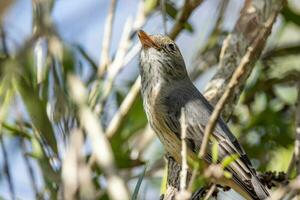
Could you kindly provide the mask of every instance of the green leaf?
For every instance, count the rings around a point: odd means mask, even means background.
[[[18,90],[25,105],[27,111],[31,119],[32,123],[34,127],[40,135],[40,137],[44,138],[47,142],[47,144],[51,147],[53,151],[57,154],[58,150],[57,149],[57,145],[55,135],[50,121],[46,112],[46,105],[43,101],[39,99],[38,92],[29,84],[27,82],[23,77],[19,77],[19,80],[15,81],[17,89]]]
[[[194,191],[198,190],[198,189],[203,187],[204,186],[206,182],[203,176],[201,175],[202,174],[198,175],[194,182],[192,186],[192,191]]]
[[[226,168],[228,166],[234,161],[238,158],[239,158],[239,155],[237,154],[233,154],[231,155],[226,157],[222,160],[221,164],[223,168]]]
[[[134,192],[132,196],[132,200],[137,200],[138,193],[143,179],[145,175],[146,169],[147,167],[145,166],[143,171],[140,175],[138,181],[134,190]]]
[[[193,33],[194,31],[194,30],[191,24],[186,22],[184,24],[184,29],[188,31],[189,32]]]
[[[23,137],[21,138],[31,139],[31,135],[23,130],[20,129],[15,126],[5,123],[2,123],[2,127],[7,130],[11,132],[12,132],[13,135]]]
[[[285,6],[282,11],[283,12],[281,12],[284,18],[287,22],[292,22],[299,26],[300,26],[300,15],[297,13],[293,11],[287,6]]]
[[[157,0],[145,0],[144,7],[145,14],[146,16],[152,12],[158,5],[159,1]]]
[[[270,171],[287,171],[291,159],[293,154],[293,149],[294,151],[293,145],[288,145],[290,146],[280,147],[279,147],[271,151],[271,155],[269,161],[268,159],[267,170]]]
[[[232,178],[232,174],[230,172],[226,171],[225,170],[223,174],[224,176],[224,177],[228,179]]]
[[[1,124],[6,118],[8,114],[9,109],[13,95],[13,91],[10,89],[4,89],[6,90],[2,92],[4,93],[0,93],[0,95],[3,95],[4,96],[2,100],[0,97],[0,109],[1,107],[0,114],[0,127],[1,125]]]
[[[169,16],[173,19],[176,19],[177,13],[178,15],[178,11],[175,7],[171,2],[167,2],[166,5],[166,12],[168,15]],[[194,30],[191,24],[187,22],[184,22],[184,29],[185,29],[190,32],[193,32]]]
[[[94,72],[97,72],[98,68],[97,64],[92,60],[94,59],[92,59],[81,45],[75,45],[75,48],[77,48],[79,52],[83,57],[91,66],[93,68]]]
[[[116,133],[110,140],[115,157],[119,168],[126,168],[143,164],[143,162],[139,160],[133,160],[130,155],[131,153],[131,148],[128,142],[138,131],[142,129],[146,126],[147,122],[142,103],[142,99],[139,95],[135,101],[129,112],[124,118],[121,124]]]
[[[296,103],[298,94],[297,94],[298,92],[296,87],[285,86],[281,85],[277,85],[274,89],[275,94],[285,103],[292,106],[293,105]]]
[[[45,176],[46,180],[46,183],[49,183],[48,188],[51,190],[53,187],[53,183],[57,184],[57,186],[60,182],[60,171],[54,171],[50,163],[50,159],[47,156],[44,151],[41,143],[38,139],[34,138],[33,137],[31,141],[32,147],[32,151],[31,153],[27,153],[26,156],[29,156],[37,160],[41,169],[44,178]]]
[[[198,158],[195,159],[188,156],[187,158],[188,166],[189,164],[190,168],[195,169],[198,171],[201,171],[203,168],[203,160]]]
[[[63,56],[62,60],[60,60],[62,67],[62,73],[63,79],[61,80],[66,81],[67,79],[67,75],[70,73],[75,73],[76,70],[75,65],[76,67],[74,52],[70,49],[68,47],[64,46],[63,51]],[[65,83],[64,85],[66,85]]]
[[[161,183],[160,192],[162,194],[164,194],[166,192],[167,186],[167,182],[168,170],[168,166],[166,165],[165,164],[164,171]]]
[[[213,142],[212,151],[212,161],[213,163],[217,163],[218,159],[218,142],[214,140]]]
[[[166,9],[166,13],[173,19],[175,19],[178,12],[178,11],[171,2],[166,2],[166,6],[165,4]]]

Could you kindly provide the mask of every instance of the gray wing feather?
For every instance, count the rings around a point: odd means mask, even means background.
[[[207,124],[213,108],[197,89],[194,87],[187,86],[189,87],[181,87],[175,91],[172,91],[166,98],[164,104],[166,108],[165,113],[165,122],[170,129],[180,138],[180,122],[181,108],[184,108],[185,116],[187,124],[187,139],[189,147],[195,152],[199,151],[204,132],[205,125]],[[250,161],[245,152],[238,142],[235,136],[231,132],[223,120],[219,118],[215,129],[212,135],[219,141],[219,159],[220,161],[227,156],[234,154],[238,154],[239,158],[226,169],[233,175],[233,180],[250,195],[254,199],[264,199],[269,194],[256,176],[256,172],[252,166]],[[209,150],[205,158],[209,163],[211,160],[210,151]]]

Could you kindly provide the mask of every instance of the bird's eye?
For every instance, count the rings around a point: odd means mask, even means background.
[[[177,50],[176,49],[175,45],[171,43],[167,45],[168,49],[172,50],[173,51]]]

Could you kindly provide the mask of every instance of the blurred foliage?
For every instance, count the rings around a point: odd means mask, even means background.
[[[274,63],[287,57],[282,57],[272,61],[274,62],[272,67],[264,65],[262,63],[258,64],[248,80],[238,105],[232,118],[232,127],[239,136],[239,140],[245,148],[247,153],[251,158],[255,158],[255,164],[263,171],[267,170],[270,162],[275,162],[272,160],[278,158],[278,154],[282,154],[282,148],[290,148],[294,143],[294,136],[295,132],[294,121],[294,107],[297,97],[297,87],[288,83],[294,80],[290,79],[286,80],[289,75],[288,73],[274,73],[279,67]],[[297,70],[298,64],[293,67],[289,70]],[[280,167],[276,170],[287,170]],[[286,160],[290,159],[290,155],[287,159]],[[285,80],[282,82],[278,80]]]
[[[282,14],[284,18],[287,22],[292,22],[298,25],[299,27],[300,25],[300,14],[294,11],[289,7],[285,7],[282,12]]]
[[[147,122],[147,120],[144,112],[141,98],[137,98],[134,103],[133,105],[134,109],[131,109],[128,114],[123,120],[122,124],[119,126],[118,130],[115,135],[111,138],[111,144],[114,151],[119,153],[115,154],[118,166],[121,168],[131,168],[135,166],[140,165],[144,163],[139,160],[132,160],[130,155],[132,150],[132,146],[131,148],[129,142],[131,138],[135,137],[134,133],[135,134],[137,134],[139,130],[140,130],[146,126]],[[119,98],[119,102],[121,102],[120,100]]]
[[[55,199],[61,192],[63,183],[62,174],[65,151],[70,148],[70,135],[74,129],[82,129],[84,136],[84,145],[78,154],[84,157],[83,161],[78,158],[77,165],[91,170],[91,179],[96,190],[96,199],[109,199],[105,178],[107,174],[92,160],[93,154],[91,147],[91,140],[80,122],[80,110],[82,105],[74,100],[67,84],[71,75],[78,77],[86,89],[85,97],[101,97],[105,78],[97,75],[98,65],[82,46],[69,44],[61,38],[52,26],[48,34],[41,32],[32,35],[27,39],[22,47],[13,52],[7,52],[6,44],[8,37],[1,33],[0,64],[0,133],[4,140],[17,140],[22,139],[26,145],[26,151],[23,156],[30,158],[31,162],[38,166],[30,171],[30,166],[27,173],[39,174],[43,182],[36,194],[37,199]],[[249,78],[239,102],[231,118],[230,125],[233,133],[237,135],[244,148],[256,167],[262,171],[270,170],[281,171],[286,171],[293,151],[295,129],[294,122],[294,107],[297,95],[297,88],[293,85],[295,79],[299,79],[300,67],[299,57],[300,51],[300,41],[280,44],[276,42],[281,38],[280,33],[270,44]],[[133,180],[135,184],[129,189],[132,194],[132,199],[141,199],[146,187],[157,187],[161,184],[162,191],[165,190],[166,180],[160,181],[162,166],[156,168],[144,167],[146,160],[145,153],[154,140],[150,140],[141,152],[137,152],[137,143],[142,143],[146,138],[145,129],[147,122],[140,96],[137,97],[129,111],[123,118],[114,135],[108,140],[112,150],[118,172],[126,184]],[[120,107],[134,81],[126,84],[123,91],[114,86],[104,106],[113,105],[111,109],[107,109],[97,118],[105,133],[107,124]],[[297,28],[296,35],[300,32],[300,14],[287,5],[281,13],[283,20],[279,28],[282,32],[288,29],[291,24]],[[160,12],[159,0],[145,0],[145,15],[151,20],[151,13]],[[168,19],[175,20],[180,9],[175,1],[165,1]],[[227,30],[220,30],[221,25],[217,31],[213,31],[207,41],[214,44],[220,39]],[[233,155],[224,159],[221,164],[224,168],[237,157]],[[91,98],[92,101],[84,102],[89,109],[94,111],[94,105],[99,98]],[[201,175],[194,185],[195,190],[206,181]],[[195,31],[192,23],[184,22],[185,29],[190,32]],[[217,162],[218,154],[217,145],[213,145],[213,160]],[[1,181],[6,173],[1,163]],[[38,40],[44,40],[47,48],[43,50],[44,46],[39,44]],[[44,60],[38,56],[42,51],[46,55]],[[51,0],[50,10],[56,2]],[[54,25],[47,22],[47,26]],[[198,167],[199,163],[192,163]],[[37,48],[39,53],[33,50]]]
[[[273,154],[280,148],[285,148],[294,144],[294,117],[293,106],[295,103],[295,92],[291,89],[296,87],[295,86],[291,86],[284,90],[280,91],[278,87],[283,84],[266,85],[271,78],[270,75],[270,68],[266,68],[265,66],[257,65],[248,81],[245,89],[240,101],[232,118],[232,126],[235,133],[239,134],[239,140],[242,144],[250,158],[254,158],[260,161],[259,163],[255,162],[259,167],[260,170],[265,171],[270,161],[272,162]]]

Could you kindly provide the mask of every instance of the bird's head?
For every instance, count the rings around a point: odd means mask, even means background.
[[[173,40],[167,36],[161,35],[149,35],[142,30],[138,32],[139,39],[142,45],[142,48],[140,60],[140,67],[141,75],[145,77],[151,78],[156,77],[161,78],[168,82],[176,80],[181,80],[187,78],[187,73],[184,61],[179,49]]]

